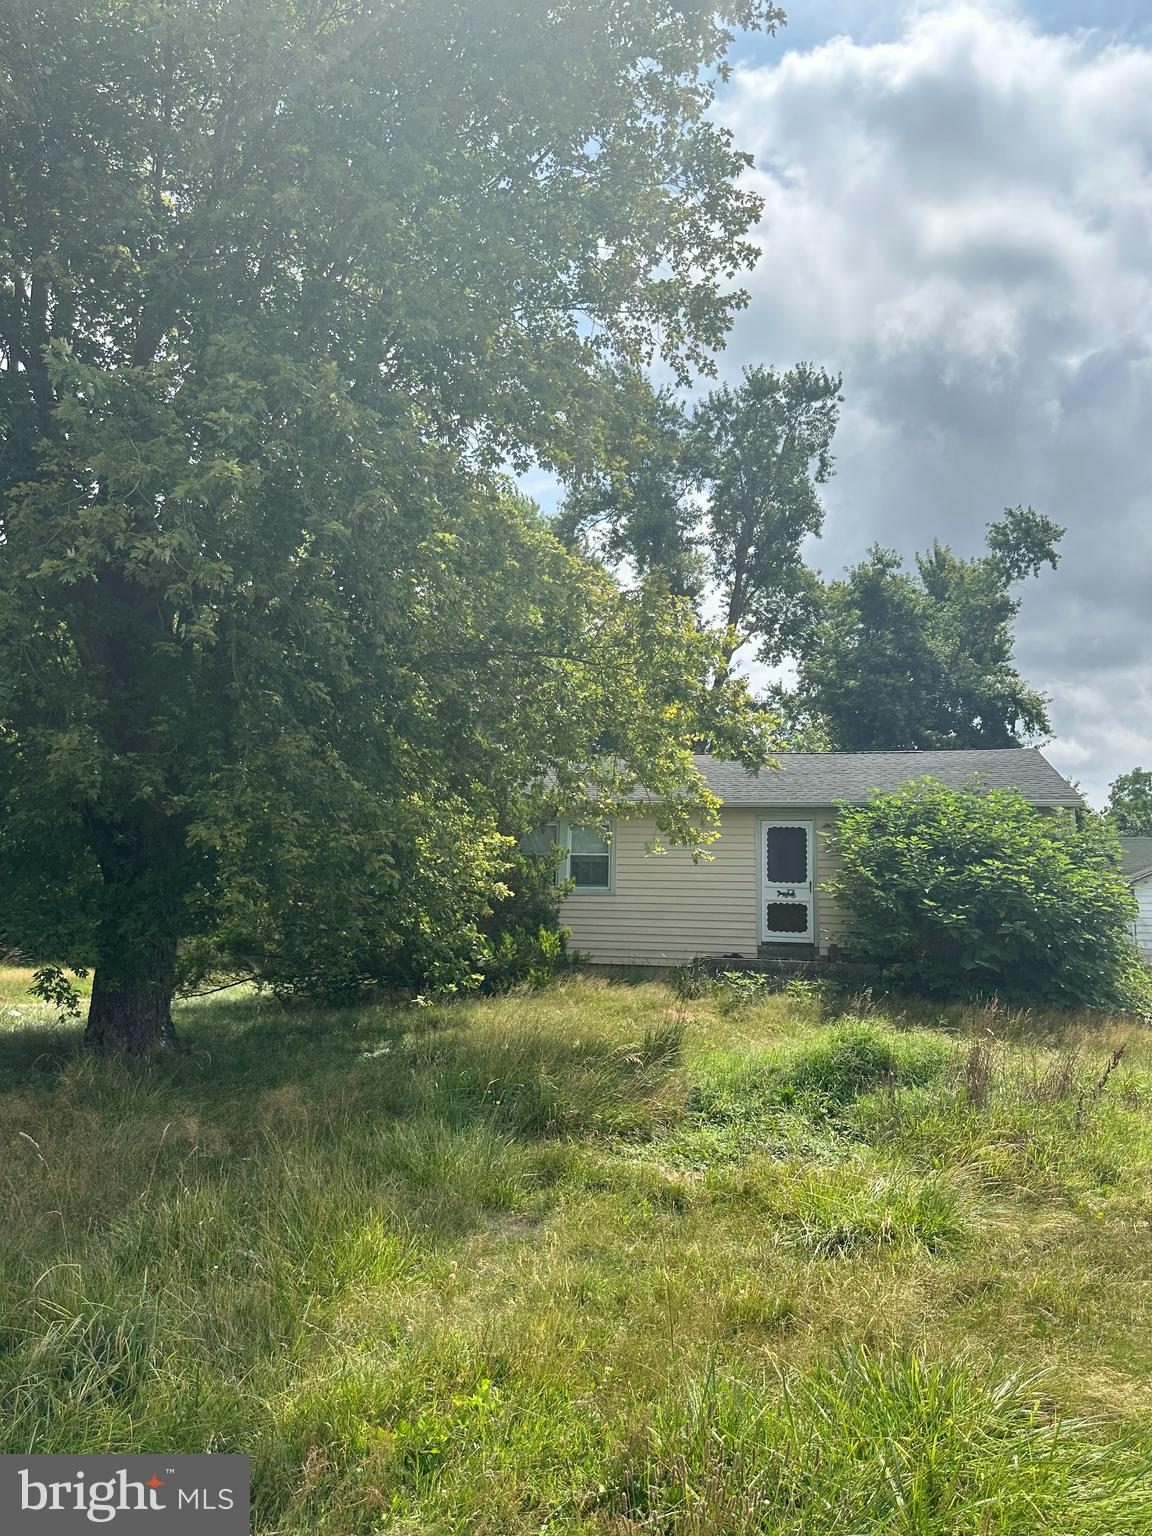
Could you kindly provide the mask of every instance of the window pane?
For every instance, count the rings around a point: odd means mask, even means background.
[[[558,840],[558,828],[556,823],[550,823],[527,834],[520,841],[520,851],[528,856],[544,857],[550,855]]]
[[[766,874],[769,882],[783,884],[805,882],[808,878],[807,830],[802,827],[771,827],[767,828],[767,865]]]
[[[608,889],[610,884],[609,871],[609,858],[607,854],[581,855],[573,853],[570,862],[570,874],[576,888],[589,888]]]
[[[780,933],[804,933],[808,926],[808,916],[806,904],[798,903],[769,903],[766,909],[766,931]]]
[[[607,855],[609,846],[598,828],[572,826],[571,831],[571,850],[574,855]]]

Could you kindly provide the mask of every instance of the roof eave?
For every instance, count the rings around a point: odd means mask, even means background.
[[[837,796],[833,798],[786,801],[776,799],[754,800],[735,800],[719,797],[722,809],[734,809],[775,810],[779,809],[845,805],[863,807],[872,803],[871,799],[854,799],[844,796]],[[1038,808],[1078,810],[1087,809],[1086,804],[1081,800],[1061,799],[1036,799],[1025,797],[1028,804]]]

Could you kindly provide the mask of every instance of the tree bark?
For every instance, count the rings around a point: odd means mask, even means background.
[[[178,860],[168,858],[178,829],[162,820],[146,818],[134,825],[91,822],[96,854],[103,878],[102,911],[98,930],[96,964],[84,1043],[106,1055],[142,1056],[177,1047],[172,1017],[180,911]]]
[[[137,1057],[177,1048],[171,1006],[175,983],[175,943],[154,942],[138,944],[130,955],[110,955],[102,949],[96,966],[84,1043],[103,1054]]]

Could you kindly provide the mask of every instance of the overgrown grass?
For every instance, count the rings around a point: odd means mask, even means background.
[[[242,1450],[254,1457],[256,1529],[264,1533],[475,1533],[479,1536],[734,1536],[738,1533],[1113,1536],[1152,1531],[1152,1338],[1152,1043],[1135,1020],[891,1006],[817,990],[680,1000],[666,987],[575,979],[544,993],[453,1005],[326,1014],[284,1011],[255,996],[227,994],[180,1009],[186,1054],[136,1071],[89,1059],[8,971],[0,975],[0,1418],[4,1451]]]

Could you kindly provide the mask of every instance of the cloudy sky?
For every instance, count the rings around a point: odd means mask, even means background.
[[[757,162],[752,180],[766,200],[750,307],[739,318],[721,369],[733,377],[745,363],[811,360],[843,372],[846,399],[825,534],[811,558],[833,574],[877,540],[909,553],[939,537],[966,554],[980,549],[985,524],[1007,504],[1030,503],[1068,526],[1062,564],[1026,589],[1017,654],[1026,677],[1052,695],[1052,759],[1101,804],[1111,778],[1139,763],[1152,768],[1152,73],[1152,9],[1147,0],[1020,0],[1015,4],[870,0],[792,0],[790,24],[776,40],[741,39],[718,113]]]

